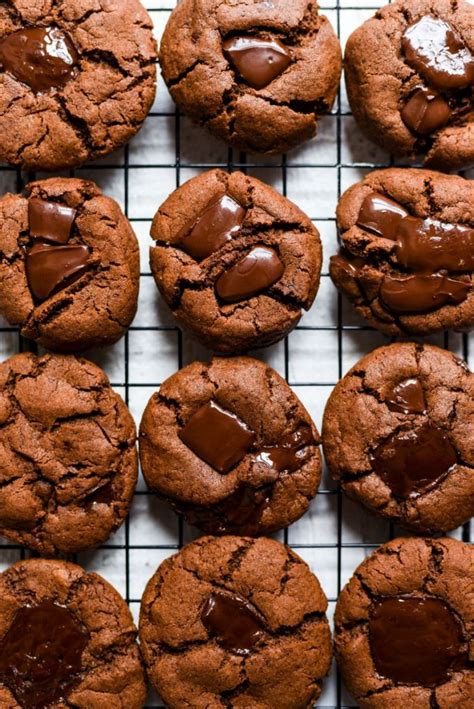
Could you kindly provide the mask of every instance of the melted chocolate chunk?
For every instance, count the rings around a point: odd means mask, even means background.
[[[237,416],[223,409],[212,401],[197,410],[179,433],[180,439],[199,457],[220,473],[226,474],[241,461],[255,440],[255,433],[248,428]]]
[[[415,378],[409,378],[400,382],[386,393],[385,398],[385,402],[391,411],[407,414],[421,414],[426,412],[426,404],[422,385],[419,379]]]
[[[73,224],[77,214],[76,210],[59,203],[51,202],[36,198],[31,198],[28,202],[29,228],[30,236],[38,239],[56,244],[66,244],[70,237]]]
[[[185,226],[178,236],[179,243],[183,250],[199,261],[203,260],[219,249],[239,232],[247,211],[231,197],[224,194],[222,197],[208,205],[204,211],[196,221]]]
[[[225,55],[243,79],[251,86],[257,89],[262,89],[270,83],[278,76],[286,70],[291,62],[291,53],[277,38],[268,40],[249,36],[237,36],[224,41],[223,46]]]
[[[374,192],[367,195],[362,204],[357,221],[357,225],[385,238],[394,240],[401,220],[408,215],[408,212],[396,202],[378,193]]]
[[[418,313],[429,312],[450,304],[459,304],[466,299],[472,287],[471,282],[453,279],[441,273],[435,273],[430,275],[415,275],[404,278],[397,278],[390,276],[385,276],[380,289],[380,298],[389,310],[395,313]]]
[[[398,683],[419,685],[433,687],[447,681],[452,670],[464,664],[463,637],[463,630],[459,620],[444,602],[436,598],[418,598],[398,596],[379,600],[374,604],[369,621],[369,635],[372,654],[377,673]]]
[[[335,255],[330,258],[330,262],[331,268],[335,268],[344,272],[349,278],[357,278],[361,269],[367,264],[362,258],[353,256],[341,248],[338,254]]]
[[[5,37],[0,43],[0,64],[17,79],[31,87],[36,92],[45,92],[53,88],[63,88],[66,84],[75,74],[75,66],[78,62],[79,56],[69,36],[64,32],[55,27],[29,27],[17,31]]]
[[[425,15],[418,21],[408,26],[402,37],[402,47],[407,63],[419,73],[431,85],[440,89],[454,89],[467,87],[474,83],[474,58],[457,31],[447,22],[431,15]]]
[[[18,703],[25,709],[41,709],[66,700],[68,694],[80,679],[82,654],[88,642],[88,637],[77,621],[67,609],[48,601],[43,601],[40,605],[33,607],[23,607],[18,610],[9,629],[0,643],[0,679],[10,689]]]
[[[385,482],[390,488],[396,497],[404,499],[417,496],[426,492],[446,477],[451,470],[457,463],[457,456],[456,451],[446,433],[431,423],[426,422],[417,429],[396,432],[389,439],[378,446],[371,456],[373,469]]]
[[[249,603],[243,598],[235,594],[230,595],[216,591],[209,596],[202,611],[201,618],[203,624],[211,635],[216,637],[218,643],[227,650],[242,655],[248,655],[260,639],[264,635],[263,624],[260,617]]]
[[[85,502],[85,509],[89,510],[100,504],[111,505],[115,500],[113,485],[110,481],[97,488],[87,495]]]
[[[260,246],[251,250],[247,255],[221,276],[216,283],[216,291],[219,298],[223,301],[229,303],[236,303],[254,296],[267,289],[280,279],[284,271],[284,266],[274,249]]]
[[[315,443],[310,427],[305,427],[299,429],[295,432],[284,437],[279,446],[264,447],[259,450],[256,456],[256,461],[267,465],[279,472],[287,471],[293,472],[299,469],[304,463],[308,456],[308,451],[304,449]]]
[[[446,223],[431,219],[424,219],[408,216],[400,222],[396,238],[398,243],[396,253],[398,262],[406,268],[416,271],[432,271],[444,269],[454,272],[465,272],[474,270],[474,229],[464,225]]]
[[[414,132],[420,135],[428,135],[448,124],[452,114],[451,109],[447,101],[437,93],[423,87],[417,90],[408,100],[403,107],[401,111],[401,117],[407,127]]]
[[[43,301],[59,290],[71,284],[83,275],[87,269],[89,257],[89,248],[82,245],[51,246],[46,244],[38,243],[26,252],[26,271],[29,287],[34,297],[39,301]]]

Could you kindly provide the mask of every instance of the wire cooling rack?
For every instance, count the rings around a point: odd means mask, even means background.
[[[248,156],[229,149],[178,114],[160,78],[157,99],[142,131],[127,147],[102,161],[68,174],[94,179],[105,192],[119,201],[138,235],[141,249],[141,287],[138,313],[129,332],[117,345],[102,352],[89,352],[85,355],[105,369],[113,385],[129,405],[137,423],[150,396],[168,376],[194,359],[208,359],[209,353],[180,332],[159,297],[148,264],[149,228],[155,211],[172,190],[197,173],[213,167],[243,170],[265,181],[290,198],[312,218],[321,234],[325,254],[320,290],[312,310],[304,316],[295,331],[281,343],[251,354],[266,361],[284,376],[311,413],[319,429],[325,404],[334,385],[359,358],[388,339],[366,326],[336,292],[328,276],[328,258],[337,248],[335,210],[339,194],[373,168],[396,164],[387,153],[366,141],[355,127],[343,86],[332,114],[319,123],[318,138],[286,156],[266,157]],[[276,537],[292,546],[310,565],[319,578],[329,600],[329,615],[331,619],[338,593],[359,563],[378,545],[403,532],[371,516],[338,492],[325,471],[320,489],[306,516]],[[130,517],[108,543],[96,551],[78,555],[74,560],[106,577],[125,597],[136,619],[144,586],[161,562],[197,535],[151,494],[140,477]],[[344,44],[347,36],[383,3],[376,0],[340,0],[321,6]],[[342,685],[334,667],[317,706],[329,709],[356,706]],[[473,369],[474,336],[447,333],[428,340],[463,356]],[[0,359],[26,349],[34,350],[34,345],[19,336],[17,329],[0,320]],[[21,190],[28,181],[47,175],[22,174],[13,168],[0,166],[0,192]],[[176,0],[149,0],[144,2],[154,21],[156,37],[160,36]],[[30,553],[0,541],[0,570]],[[469,524],[452,535],[467,542],[470,538]],[[163,706],[157,697],[150,692],[147,708]]]

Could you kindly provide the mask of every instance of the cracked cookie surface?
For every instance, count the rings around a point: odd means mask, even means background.
[[[151,18],[138,0],[45,0],[41,2],[14,0],[0,3],[0,130],[2,135],[0,158],[28,170],[43,170],[52,171],[75,167],[108,154],[126,143],[138,131],[150,109],[155,95],[156,65],[156,44],[153,38]],[[29,32],[33,28],[51,28],[65,36],[75,60],[67,81],[38,90],[21,79],[29,74],[21,67],[11,67],[1,44],[21,31]],[[33,85],[41,71],[40,52],[32,42],[21,50],[31,52]],[[14,50],[14,64],[18,63],[18,51]],[[59,47],[59,57],[64,56],[64,47]]]
[[[373,512],[418,533],[432,533],[451,530],[468,520],[474,513],[474,377],[464,362],[450,352],[432,346],[409,343],[398,343],[377,349],[359,361],[338,384],[331,395],[324,414],[323,433],[324,455],[332,476],[339,481],[344,491]],[[364,422],[363,428],[356,422]]]
[[[30,183],[26,189],[26,196],[6,194],[0,200],[0,313],[13,325],[19,325],[22,335],[49,349],[64,352],[73,352],[113,344],[123,335],[133,319],[137,308],[139,281],[139,252],[137,239],[128,221],[116,202],[103,194],[94,182],[72,178],[51,178],[47,180]],[[77,280],[64,282],[59,289],[54,290],[44,299],[37,299],[30,288],[27,267],[29,249],[36,241],[30,224],[29,207],[31,200],[40,200],[76,210],[68,244],[87,248],[88,256],[87,266]],[[44,283],[46,277],[40,276],[39,283]]]
[[[256,535],[270,533],[287,526],[303,515],[317,491],[321,474],[320,437],[308,413],[283,379],[271,368],[259,361],[245,357],[227,359],[215,358],[208,364],[195,362],[169,378],[149,401],[140,426],[140,455],[143,473],[148,485],[191,523],[210,533]],[[221,410],[217,414],[206,408],[211,402]],[[223,413],[237,418],[230,421],[218,417]],[[222,433],[216,429],[224,424]],[[195,417],[201,411],[204,418]],[[241,425],[235,429],[232,423]]]
[[[45,706],[57,708],[82,707],[89,709],[102,709],[106,706],[142,709],[146,698],[146,686],[136,636],[136,629],[126,604],[118,593],[105,579],[94,573],[88,573],[79,566],[67,562],[41,559],[19,561],[0,574],[0,636],[3,640],[0,655],[0,705],[5,709],[34,709]],[[14,631],[22,625],[29,630],[24,636]],[[11,654],[5,654],[6,643],[11,643]]]
[[[309,218],[292,203],[267,185],[240,172],[230,174],[214,169],[190,180],[172,194],[159,209],[152,224],[151,235],[156,243],[150,252],[151,268],[161,294],[180,324],[187,328],[205,345],[216,352],[235,353],[270,344],[282,338],[297,325],[303,310],[310,309],[318,290],[322,256],[319,234]],[[264,274],[270,276],[260,289],[230,289],[222,276],[240,269],[245,257],[262,248],[277,262],[278,272],[265,267]],[[212,206],[221,200],[230,198],[234,211],[228,222],[223,224],[222,213],[217,215],[204,233],[196,235],[196,228]],[[221,236],[203,252],[201,244],[211,233]]]
[[[318,117],[329,112],[336,96],[341,72],[341,53],[338,40],[327,18],[318,14],[317,3],[310,0],[274,0],[270,2],[258,0],[235,2],[224,0],[182,0],[172,14],[165,29],[160,49],[160,61],[164,77],[173,98],[183,112],[234,147],[252,153],[283,153],[315,135]],[[267,59],[259,48],[241,52],[241,59],[226,48],[234,38],[247,43],[256,40],[272,44],[277,50]]]
[[[394,540],[380,547],[360,565],[339,596],[335,617],[335,646],[338,665],[346,685],[361,709],[433,709],[466,709],[471,706],[474,693],[474,675],[472,667],[472,649],[474,625],[472,585],[473,546],[449,538],[425,539],[405,537]],[[426,623],[426,615],[407,612],[404,620],[412,623],[403,628],[404,637],[388,624],[398,615],[388,616],[383,640],[386,657],[393,664],[390,670],[381,671],[377,633],[377,609],[391,600],[397,605],[414,604],[420,609],[425,604],[433,614]],[[409,669],[419,676],[430,672],[439,663],[442,652],[445,662],[438,678],[431,677],[426,681],[398,681],[392,677],[408,659],[404,672]],[[452,625],[457,637],[450,646],[446,643],[448,622]],[[437,615],[442,607],[444,623],[436,627]],[[417,656],[410,656],[414,646],[419,651]],[[432,645],[438,646],[438,653],[433,654]]]
[[[205,537],[187,546],[178,554],[164,561],[148,584],[142,602],[140,621],[140,641],[149,676],[168,707],[175,708],[188,704],[196,708],[251,707],[262,709],[311,707],[320,694],[323,677],[328,673],[331,661],[331,638],[326,616],[327,601],[317,579],[304,561],[288,548],[273,540],[229,536],[221,538]],[[228,648],[229,634],[234,642],[243,638],[239,630],[230,633],[231,619],[226,618],[210,631],[206,616],[208,602],[213,596],[245,604],[259,628],[257,639],[253,638],[241,652]],[[246,621],[241,612],[236,618]]]
[[[429,170],[390,168],[369,173],[361,182],[355,184],[344,193],[337,207],[337,223],[340,231],[345,264],[337,256],[331,259],[330,274],[333,281],[370,325],[391,335],[425,335],[442,330],[469,330],[474,324],[474,292],[472,279],[474,258],[474,183],[459,176],[440,174]],[[421,220],[417,227],[406,232],[391,233],[387,226],[374,224],[374,212],[364,219],[364,206],[373,194],[394,201],[404,214]],[[410,283],[415,275],[420,275],[421,279],[408,304],[405,297],[400,300],[400,287]],[[398,250],[400,236],[412,253],[406,260]],[[452,254],[459,248],[459,263],[453,263]],[[388,281],[397,291],[390,290],[388,299],[386,287]],[[462,248],[456,246],[461,239],[465,239]],[[431,286],[438,278],[440,285]]]
[[[105,374],[91,362],[71,356],[51,355],[40,357],[25,353],[12,357],[0,365],[0,534],[15,543],[20,543],[46,555],[73,553],[92,548],[104,542],[122,523],[128,513],[137,478],[137,462],[135,426],[129,411],[119,395],[113,391]]]
[[[409,28],[426,17],[448,23],[457,36],[456,42],[462,43],[474,62],[474,9],[471,3],[459,0],[400,0],[378,10],[375,15],[352,33],[347,43],[344,60],[346,84],[353,115],[366,136],[394,154],[413,157],[418,154],[423,155],[426,166],[446,171],[459,169],[474,164],[474,105],[473,101],[474,71],[462,87],[456,88],[443,81],[444,86],[434,85],[420,62],[413,63],[403,46],[404,35]],[[433,44],[429,52],[437,51],[436,35],[427,33],[425,42],[431,36]],[[409,108],[408,122],[404,121],[405,107],[418,95]],[[441,66],[443,52],[439,52],[438,61]],[[425,105],[422,96],[423,92],[428,97]]]

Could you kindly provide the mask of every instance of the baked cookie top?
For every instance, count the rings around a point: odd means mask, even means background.
[[[137,238],[118,204],[112,199],[104,195],[93,181],[61,177],[29,183],[24,194],[6,194],[0,200],[0,313],[13,325],[19,325],[22,334],[48,349],[65,352],[75,352],[94,347],[113,344],[124,334],[136,313],[139,282],[139,252]]]
[[[39,3],[32,0],[12,0],[0,6],[0,131],[2,136],[0,158],[28,170],[57,170],[74,167],[107,154],[123,145],[137,132],[151,107],[155,94],[156,66],[156,45],[152,33],[152,21],[139,0],[107,0],[106,4],[91,0],[47,0]]]
[[[338,665],[346,685],[361,709],[405,708],[428,709],[435,705],[443,709],[471,706],[474,687],[474,674],[470,660],[474,623],[472,592],[472,570],[474,563],[473,546],[449,538],[423,539],[406,537],[394,540],[380,547],[360,565],[339,596],[335,617],[335,646]]]
[[[470,519],[474,512],[474,377],[464,362],[450,352],[433,346],[410,343],[397,343],[376,350],[361,359],[338,384],[331,395],[324,414],[323,435],[324,455],[333,477],[339,480],[344,491],[376,513],[419,533],[432,533],[450,530]]]
[[[194,707],[219,706],[273,708],[278,706],[293,709],[312,706],[320,695],[322,680],[329,670],[331,659],[331,636],[326,617],[327,601],[318,581],[304,561],[288,548],[273,540],[226,536],[222,538],[205,537],[187,546],[178,554],[164,561],[148,584],[142,600],[140,623],[140,643],[150,678],[169,709],[181,707],[187,703]]]
[[[0,365],[0,534],[13,542],[22,544],[46,555],[70,553],[92,548],[104,542],[120,525],[127,515],[137,479],[137,460],[134,422],[124,402],[112,389],[106,376],[100,369],[88,361],[71,356],[47,355],[40,357],[27,353],[14,356]]]
[[[172,13],[164,32],[160,49],[160,61],[164,77],[173,98],[183,112],[238,149],[256,153],[275,153],[287,151],[315,134],[317,119],[331,109],[338,88],[341,69],[341,53],[338,40],[327,18],[319,15],[317,3],[312,0],[233,1],[225,0],[182,0]]]
[[[322,256],[319,234],[309,218],[291,202],[269,186],[240,172],[229,174],[221,170],[212,170],[191,179],[174,192],[159,209],[152,224],[151,235],[156,244],[151,250],[151,267],[160,292],[176,318],[209,348],[221,353],[234,353],[273,343],[285,335],[299,322],[303,310],[311,306],[318,290]]]

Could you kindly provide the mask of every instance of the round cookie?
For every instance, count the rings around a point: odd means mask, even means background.
[[[182,0],[172,13],[164,32],[160,49],[160,61],[164,79],[174,100],[181,111],[237,149],[253,153],[283,153],[315,135],[318,118],[331,110],[338,89],[341,71],[341,52],[338,40],[327,18],[318,14],[317,2],[303,0],[274,0],[268,2],[241,0]]]
[[[18,562],[0,574],[0,705],[5,709],[39,709],[45,707],[83,707],[89,709],[101,709],[105,706],[142,709],[146,698],[146,685],[136,638],[136,629],[126,604],[119,594],[105,579],[94,573],[88,573],[79,566],[63,561],[32,559]]]
[[[445,329],[468,330],[474,326],[474,182],[458,176],[450,176],[426,170],[391,168],[370,173],[344,193],[337,207],[337,223],[341,233],[342,251],[330,260],[330,274],[333,281],[370,325],[391,335],[426,335]]]
[[[230,354],[268,345],[281,339],[293,329],[301,318],[302,311],[310,308],[318,291],[322,257],[319,234],[307,216],[292,203],[267,185],[240,172],[229,174],[219,170],[212,170],[191,179],[173,193],[159,209],[152,224],[151,235],[156,244],[151,250],[151,268],[161,294],[180,324],[189,330],[207,347],[217,352]]]
[[[469,657],[472,653],[474,618],[472,598],[472,571],[474,564],[474,551],[472,546],[449,538],[425,539],[407,537],[394,540],[380,547],[360,565],[339,596],[335,616],[335,645],[337,662],[345,683],[360,709],[444,709],[469,709],[474,695],[474,674]]]
[[[474,124],[472,120],[474,79],[474,7],[468,1],[432,0],[399,0],[378,10],[375,15],[352,33],[347,42],[344,60],[346,84],[352,112],[362,131],[383,148],[397,155],[413,157],[423,155],[426,166],[448,171],[474,164]]]
[[[469,520],[474,513],[474,377],[464,362],[448,351],[431,346],[411,343],[396,343],[376,350],[361,359],[336,386],[330,397],[324,414],[323,435],[324,456],[333,478],[339,481],[344,491],[373,512],[418,533],[432,533],[451,530]]]
[[[44,555],[74,553],[92,548],[104,542],[122,524],[129,510],[137,478],[137,463],[135,427],[132,417],[120,396],[113,391],[105,374],[91,362],[71,356],[49,355],[39,357],[27,353],[14,356],[0,364],[0,535],[15,543],[20,543]]]
[[[311,707],[320,695],[322,680],[328,673],[331,662],[331,635],[326,617],[327,601],[317,579],[304,561],[288,548],[273,540],[229,536],[221,538],[203,537],[163,562],[147,585],[142,601],[139,632],[142,651],[150,679],[169,709],[177,709],[187,705],[197,709],[225,706],[235,708],[253,707],[263,709]]]
[[[320,437],[308,413],[284,380],[272,369],[260,361],[244,357],[230,358],[215,358],[208,364],[195,362],[169,378],[151,398],[145,410],[140,427],[140,455],[143,474],[150,488],[166,501],[191,524],[213,534],[242,534],[253,536],[274,532],[289,525],[304,514],[317,491],[321,474]]]
[[[132,321],[137,308],[139,281],[139,252],[137,239],[127,219],[116,202],[102,193],[94,182],[72,178],[53,178],[31,183],[26,187],[26,196],[7,194],[0,199],[0,313],[13,325],[19,325],[21,334],[48,349],[64,352],[73,352],[113,344],[122,337]]]
[[[139,0],[108,0],[105,4],[92,0],[63,0],[59,2],[27,0],[13,0],[0,5],[0,132],[2,136],[0,158],[26,170],[43,170],[54,171],[75,167],[108,154],[125,144],[139,130],[154,101],[156,74],[156,45],[152,33],[152,21]]]

